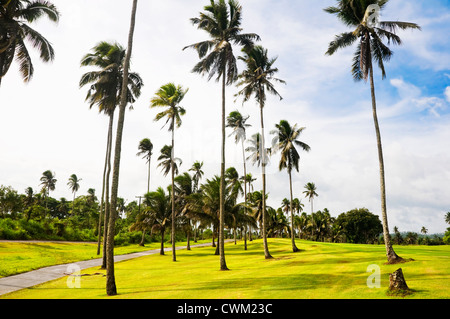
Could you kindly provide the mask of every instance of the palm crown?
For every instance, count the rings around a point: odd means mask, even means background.
[[[260,106],[264,106],[266,99],[266,91],[274,95],[278,96],[281,101],[282,97],[275,88],[271,81],[286,84],[284,80],[279,79],[273,76],[278,72],[278,69],[273,66],[277,59],[277,58],[268,58],[268,50],[260,46],[255,46],[251,48],[244,48],[242,51],[244,52],[244,56],[238,58],[245,62],[247,68],[239,75],[239,80],[237,86],[244,86],[237,94],[243,96],[243,103],[248,101],[252,95],[255,95],[256,100]]]
[[[246,138],[246,128],[250,127],[251,125],[246,123],[246,122],[249,118],[249,116],[244,117],[239,111],[232,111],[227,118],[227,125],[225,126],[232,128],[233,132],[229,135],[235,135],[235,142],[237,143],[240,141],[244,141]]]
[[[229,86],[237,79],[238,73],[236,60],[232,52],[232,44],[248,47],[252,46],[254,41],[260,39],[258,35],[253,33],[241,34],[241,30],[242,8],[237,1],[229,0],[227,5],[225,0],[219,0],[217,3],[211,0],[210,4],[204,7],[205,12],[201,12],[199,16],[191,19],[192,24],[205,31],[210,35],[211,39],[188,46],[183,49],[192,48],[196,50],[201,60],[194,67],[193,72],[203,74],[208,74],[208,81],[216,75],[217,82],[222,76],[226,75],[226,81]]]
[[[155,97],[151,99],[151,107],[167,107],[167,109],[157,114],[154,121],[158,121],[167,116],[166,124],[170,122],[169,127],[169,131],[173,131],[175,125],[180,128],[181,122],[181,116],[186,113],[185,109],[179,105],[188,91],[188,89],[184,90],[181,86],[177,86],[173,83],[169,83],[164,85],[155,93]]]
[[[294,167],[297,171],[299,170],[298,166],[299,164],[300,156],[295,146],[299,146],[301,148],[305,151],[309,151],[310,147],[305,143],[298,140],[299,137],[305,128],[304,127],[298,128],[296,123],[292,128],[288,121],[284,120],[281,120],[280,123],[275,125],[276,129],[270,133],[277,135],[273,138],[273,145],[272,149],[275,151],[281,150],[281,157],[279,165],[280,170],[286,168],[290,173]]]
[[[374,12],[371,9],[377,6],[381,11],[389,1],[387,0],[339,0],[336,7],[329,7],[323,10],[331,14],[336,14],[339,19],[345,24],[350,27],[355,28],[352,32],[345,32],[338,35],[335,38],[330,44],[326,54],[330,55],[334,54],[337,50],[352,45],[359,40],[353,59],[352,73],[355,80],[367,80],[369,72],[372,67],[372,57],[376,61],[382,73],[382,78],[386,77],[384,62],[389,61],[393,54],[389,47],[384,44],[382,40],[387,40],[388,45],[392,43],[396,45],[403,44],[400,38],[396,33],[397,29],[420,29],[420,26],[414,23],[395,21],[384,21],[377,23],[370,19]]]
[[[122,89],[124,59],[126,55],[126,51],[119,43],[109,43],[104,41],[99,43],[91,50],[92,52],[85,55],[81,62],[81,66],[95,66],[98,70],[88,72],[82,75],[79,84],[80,87],[91,84],[87,94],[86,99],[90,104],[91,109],[93,105],[98,105],[99,111],[108,114],[112,114],[119,103]],[[143,81],[139,74],[132,72],[128,72],[128,79],[127,102],[134,103],[141,93],[141,89],[143,85]]]
[[[29,26],[27,23],[31,23],[43,16],[47,16],[52,22],[58,22],[60,14],[55,6],[51,2],[40,0],[33,1],[27,0],[0,0],[0,81],[8,71],[14,57],[19,64],[19,70],[25,83],[33,77],[34,70],[30,55],[24,41],[27,40],[32,46],[38,50],[42,61],[47,62],[54,60],[54,50],[49,41],[38,32]]]

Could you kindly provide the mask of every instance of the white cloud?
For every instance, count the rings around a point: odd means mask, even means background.
[[[446,87],[444,94],[445,94],[446,100],[446,101],[450,103],[450,86]]]
[[[446,110],[448,106],[444,99],[434,96],[422,96],[422,91],[414,85],[406,82],[402,79],[392,79],[390,82],[393,87],[397,88],[398,94],[401,100],[385,112],[384,115],[395,116],[406,114],[411,112],[418,113],[425,111],[438,118],[442,112]],[[444,93],[447,94],[447,89]]]

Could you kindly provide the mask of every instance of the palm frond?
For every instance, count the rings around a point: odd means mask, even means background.
[[[60,14],[56,6],[51,3],[47,1],[42,1],[38,1],[32,2],[27,1],[28,5],[17,13],[17,15],[23,18],[29,22],[33,22],[41,17],[41,16],[46,15],[51,21],[55,22],[59,21]]]
[[[40,53],[40,57],[44,62],[48,62],[53,60],[55,55],[54,50],[49,41],[46,39],[38,32],[23,23],[21,27],[24,33],[26,39],[31,42],[32,46],[37,49]]]
[[[421,30],[421,28],[418,24],[414,23],[407,22],[393,21],[381,21],[380,23],[380,27],[389,31],[395,34],[398,28],[403,29],[401,30],[412,29],[416,29]]]
[[[354,32],[345,32],[335,36],[335,39],[331,42],[330,43],[328,49],[325,54],[328,55],[332,55],[339,49],[341,49],[347,47],[351,45],[358,39],[358,35],[355,35]]]
[[[374,33],[371,42],[372,55],[375,60],[377,61],[378,65],[382,72],[382,79],[386,78],[386,74],[384,66],[384,61],[389,61],[393,54],[393,53],[387,46],[383,44],[380,38]]]
[[[18,39],[17,41],[16,52],[16,61],[18,62],[19,66],[19,70],[21,74],[24,81],[25,82],[29,82],[33,76],[34,70],[30,55],[22,39]]]

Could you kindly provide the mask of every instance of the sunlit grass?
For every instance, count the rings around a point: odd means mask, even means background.
[[[298,253],[292,253],[290,249],[290,241],[286,239],[269,239],[269,249],[275,259],[265,260],[260,239],[248,243],[248,250],[244,251],[242,242],[237,245],[231,243],[226,245],[226,260],[230,271],[219,271],[219,257],[214,255],[214,247],[195,248],[191,251],[183,250],[177,252],[177,262],[173,262],[170,253],[164,256],[154,255],[117,263],[115,267],[116,279],[119,294],[112,298],[134,298],[164,299],[205,298],[209,299],[226,298],[271,299],[276,298],[293,299],[316,298],[393,298],[386,295],[389,282],[389,274],[398,268],[402,267],[407,283],[414,293],[406,298],[450,298],[450,246],[403,246],[395,247],[398,254],[406,258],[413,258],[415,261],[397,265],[385,265],[384,245],[364,245],[338,244],[297,241],[297,245],[302,251]],[[109,298],[105,292],[105,277],[101,275],[81,276],[81,289],[67,289],[67,277],[7,295],[3,298]],[[366,282],[369,275],[366,268],[372,264],[378,265],[381,270],[381,288],[368,288]],[[82,270],[82,274],[106,273],[96,268]]]
[[[0,242],[0,278],[37,269],[44,267],[53,265],[70,263],[82,260],[87,260],[101,258],[97,253],[97,243],[54,242],[6,242]],[[143,247],[136,245],[131,245],[115,247],[115,255],[125,254],[160,248],[160,243],[154,242]],[[187,245],[185,243],[177,243],[177,246]],[[198,241],[201,243],[206,241]],[[165,247],[169,246],[167,243]]]

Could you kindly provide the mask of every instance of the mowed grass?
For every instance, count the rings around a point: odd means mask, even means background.
[[[171,254],[147,256],[115,264],[115,271],[118,296],[108,297],[105,291],[106,278],[102,275],[80,276],[80,288],[68,288],[66,277],[28,289],[5,295],[1,298],[38,298],[77,299],[106,298],[187,299],[235,299],[239,298],[254,299],[323,299],[332,298],[355,299],[400,298],[387,296],[386,292],[389,284],[389,274],[397,269],[402,267],[407,283],[414,293],[404,298],[450,298],[450,246],[395,246],[396,252],[404,258],[413,258],[413,261],[397,265],[386,265],[384,245],[364,245],[321,243],[296,240],[301,252],[291,253],[290,239],[269,239],[269,249],[274,259],[264,260],[262,240],[248,241],[248,251],[243,250],[243,242],[226,244],[226,260],[230,271],[219,271],[219,257],[214,255],[214,247],[194,248],[190,251],[184,250],[177,251],[177,262],[172,262]],[[366,283],[370,274],[366,269],[371,265],[378,265],[381,270],[381,288],[369,288]],[[96,267],[82,271],[82,274],[106,273]]]
[[[48,266],[70,263],[78,261],[100,258],[97,254],[97,243],[57,242],[20,242],[0,241],[0,278],[33,270]],[[136,245],[132,245],[115,247],[115,255],[125,254],[160,248],[160,243],[154,242],[143,247]],[[177,243],[177,245],[186,245],[186,243]],[[198,241],[202,243],[207,241]],[[101,246],[101,255],[103,248]],[[166,244],[166,247],[170,246]]]

